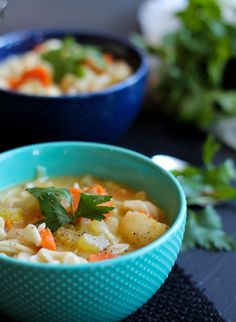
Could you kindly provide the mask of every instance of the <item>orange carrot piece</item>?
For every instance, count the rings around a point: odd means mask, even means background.
[[[103,260],[110,259],[118,257],[119,256],[108,251],[104,251],[96,254],[93,254],[89,255],[88,260],[90,262],[94,262]]]
[[[111,207],[113,206],[113,204],[112,200],[109,201],[101,204],[100,206],[104,206]],[[106,218],[107,218],[113,213],[111,212],[107,212],[109,213],[103,214]]]
[[[41,219],[42,219],[42,213],[39,211],[38,211],[34,213],[30,219],[29,223],[34,224],[37,222]]]
[[[107,64],[109,64],[113,63],[114,59],[113,55],[110,53],[105,53],[103,56],[103,58]]]
[[[37,79],[45,86],[49,86],[52,82],[52,80],[51,75],[48,70],[43,67],[39,66],[25,72],[22,76],[22,81],[24,82],[30,79]]]
[[[30,80],[35,79],[39,81],[40,81],[41,84],[46,87],[52,84],[52,77],[49,71],[43,67],[39,66],[38,67],[32,68],[32,69],[25,72],[19,79],[14,79],[16,78],[9,79],[9,84],[10,88],[14,90],[18,89],[21,85]]]
[[[52,234],[50,229],[48,228],[45,229],[41,231],[40,230],[41,242],[41,247],[44,248],[51,250],[56,250],[56,246],[53,235]]]
[[[10,89],[14,90],[18,88],[19,86],[19,79],[14,78],[10,78],[9,80],[8,78],[8,83],[10,87]]]
[[[33,52],[34,51],[38,53],[41,53],[43,51],[44,47],[44,45],[42,44],[38,44],[33,48]]]
[[[89,58],[85,58],[87,59],[83,59],[85,60],[83,61],[85,65],[91,68],[95,73],[100,74],[104,73],[104,69],[96,64],[93,59]]]
[[[12,226],[12,221],[10,220],[6,220],[5,223],[5,228],[8,230],[10,230]]]
[[[74,212],[76,211],[79,203],[80,199],[81,190],[77,188],[76,188],[73,187],[68,190],[70,191],[72,198],[72,207]]]

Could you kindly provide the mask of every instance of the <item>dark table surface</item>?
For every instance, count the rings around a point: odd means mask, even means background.
[[[124,147],[140,152],[150,157],[156,154],[168,154],[188,161],[197,165],[201,164],[201,147],[204,140],[204,135],[190,127],[177,126],[170,122],[159,117],[151,112],[142,112],[134,124],[115,144]],[[207,296],[215,305],[216,308],[225,320],[231,322],[236,322],[236,253],[226,252],[213,253],[201,250],[194,250],[183,252],[179,255],[178,260],[179,265],[183,267],[186,273],[191,274],[194,280],[196,281],[199,288],[204,289]],[[219,210],[222,216],[225,228],[236,240],[236,202],[228,205],[221,206]],[[216,162],[221,161],[228,156],[236,161],[236,152],[224,146],[216,159]],[[0,146],[0,150],[3,151],[16,146],[30,143],[21,141],[18,136],[18,142],[2,140],[2,144]]]
[[[145,113],[141,115],[134,125],[130,129],[117,143],[118,145],[135,150],[151,157],[156,154],[168,154],[188,161],[195,164],[201,164],[201,147],[204,140],[204,135],[190,127],[177,126],[160,118],[155,115]],[[186,273],[191,274],[193,278],[201,289],[205,289],[205,293],[210,300],[214,303],[216,308],[225,320],[235,322],[236,320],[236,253],[230,252],[224,252],[214,253],[201,250],[193,250],[191,251],[183,252],[179,255],[178,260],[179,265],[185,269]],[[236,239],[236,201],[227,205],[222,206],[218,209],[222,216],[225,229]],[[228,156],[236,161],[236,152],[226,147],[222,147],[221,151],[216,159],[216,163],[221,161]]]

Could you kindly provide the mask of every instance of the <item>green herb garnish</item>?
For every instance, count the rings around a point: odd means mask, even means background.
[[[58,84],[66,74],[72,74],[78,77],[83,77],[86,72],[83,63],[86,59],[92,60],[93,64],[99,68],[106,69],[106,64],[103,58],[103,54],[97,47],[88,45],[82,45],[78,44],[76,40],[71,37],[66,37],[63,42],[61,48],[47,51],[42,54],[42,58],[46,61],[53,67],[53,71],[54,81]]]
[[[77,210],[74,213],[72,206],[72,198],[70,193],[67,189],[63,188],[57,188],[53,187],[45,188],[37,188],[32,188],[26,189],[29,193],[36,197],[39,203],[42,214],[45,216],[45,222],[48,228],[53,232],[57,230],[61,227],[68,223],[74,223],[78,217],[82,217],[97,220],[101,220],[105,218],[104,214],[108,213],[114,209],[114,207],[100,206],[99,205],[104,203],[110,201],[112,197],[104,195],[94,195],[83,193],[81,193],[79,202]],[[70,216],[67,211],[62,204],[63,202],[67,204],[71,212]]]
[[[188,212],[186,228],[183,245],[185,249],[196,247],[201,247],[210,250],[236,250],[236,244],[231,237],[224,232],[220,216],[212,205],[216,205],[220,202],[227,202],[236,199],[236,189],[234,185],[236,177],[236,170],[233,161],[229,159],[218,165],[213,165],[213,160],[217,152],[220,148],[220,145],[216,143],[210,135],[203,146],[203,153],[202,155],[204,167],[202,168],[189,165],[180,171],[173,171],[173,174],[176,176],[183,188],[186,196],[188,208]]]
[[[203,146],[203,151],[202,156],[204,164],[204,167],[188,166],[180,171],[173,171],[173,173],[179,180],[184,190],[189,206],[203,206],[211,204],[216,204],[219,202],[226,202],[236,198],[236,189],[233,182],[236,178],[236,171],[233,160],[229,159],[218,165],[213,165],[213,160],[217,151],[219,150],[220,146],[214,140],[212,136],[209,136]]]
[[[188,212],[188,216],[184,238],[183,248],[188,249],[196,247],[200,247],[209,250],[222,250],[229,251],[236,250],[236,244],[234,240],[227,234],[223,231],[221,217],[212,206],[208,206],[197,212],[190,210]]]
[[[189,0],[186,9],[176,14],[181,26],[176,32],[165,35],[160,46],[155,46],[147,44],[138,37],[135,38],[136,42],[143,47],[151,54],[161,60],[161,68],[158,72],[158,83],[154,89],[153,93],[161,102],[162,110],[175,116],[180,121],[193,123],[201,128],[207,128],[216,121],[227,116],[236,115],[236,84],[233,72],[234,68],[232,64],[236,58],[236,24],[229,24],[225,19],[222,13],[222,8],[218,0]]]

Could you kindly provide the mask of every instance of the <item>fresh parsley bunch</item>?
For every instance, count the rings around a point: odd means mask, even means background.
[[[227,116],[236,115],[236,83],[232,71],[232,67],[235,68],[234,62],[236,57],[236,21],[234,25],[227,23],[222,14],[222,9],[218,0],[189,0],[187,8],[177,14],[181,26],[177,31],[165,36],[160,47],[151,46],[147,44],[139,38],[138,42],[150,53],[158,58],[161,58],[161,67],[158,71],[158,83],[154,89],[154,94],[161,102],[164,111],[175,116],[180,121],[193,123],[201,128],[207,128],[215,121]]]
[[[218,165],[213,165],[213,160],[220,147],[210,135],[203,146],[203,161],[204,165],[202,168],[189,165],[180,171],[173,171],[173,174],[176,176],[184,190],[186,196],[188,208],[188,212],[186,228],[183,245],[185,249],[196,247],[201,247],[210,250],[236,250],[236,243],[229,235],[224,232],[222,224],[221,217],[214,207],[217,203],[227,202],[236,199],[236,190],[235,186],[236,174],[236,170],[233,161],[229,159]]]

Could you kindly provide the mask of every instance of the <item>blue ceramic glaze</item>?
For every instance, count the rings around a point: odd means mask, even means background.
[[[101,322],[119,321],[131,314],[148,300],[160,287],[168,275],[177,257],[182,241],[186,217],[186,202],[182,189],[174,177],[156,165],[149,159],[144,156],[131,151],[107,145],[91,143],[60,142],[29,146],[13,150],[0,155],[0,190],[8,187],[34,178],[36,165],[46,166],[49,176],[74,175],[81,175],[89,173],[100,177],[112,179],[136,188],[145,190],[153,201],[157,202],[164,211],[171,227],[163,236],[154,242],[138,250],[111,260],[81,265],[62,265],[35,263],[29,263],[9,257],[0,257],[0,311],[14,319],[22,321]]]
[[[0,37],[0,61],[1,61],[13,54],[21,54],[31,49],[36,45],[49,38],[62,38],[68,35],[72,36],[82,43],[87,43],[97,45],[103,48],[126,60],[132,67],[134,72],[130,77],[123,81],[98,92],[81,94],[71,96],[49,97],[27,95],[4,90],[0,90],[0,105],[1,133],[4,133],[9,127],[14,128],[15,132],[20,132],[29,142],[33,142],[49,140],[83,140],[105,142],[112,142],[122,134],[129,126],[135,118],[139,110],[144,96],[147,77],[147,66],[145,58],[141,52],[125,39],[108,33],[101,33],[89,31],[63,30],[48,30],[36,31],[23,31],[10,33]]]

